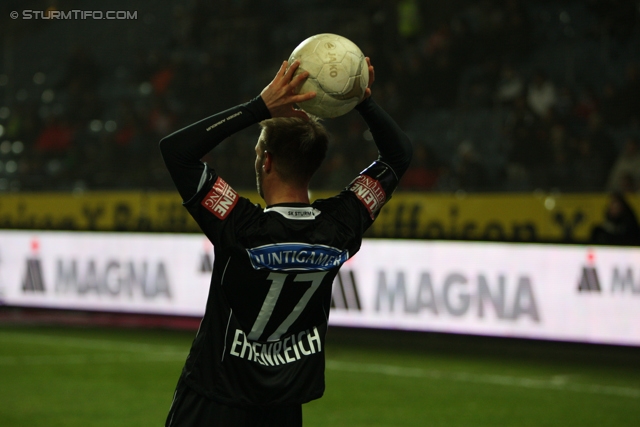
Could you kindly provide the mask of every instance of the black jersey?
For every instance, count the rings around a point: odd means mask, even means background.
[[[324,347],[329,315],[332,283],[341,265],[359,250],[363,234],[397,186],[399,176],[407,162],[408,142],[393,122],[383,123],[378,136],[370,123],[374,137],[384,135],[401,148],[390,149],[390,160],[403,158],[396,152],[405,150],[402,166],[391,167],[383,156],[355,178],[346,189],[334,197],[307,204],[283,204],[261,208],[242,197],[213,170],[196,163],[204,153],[230,134],[270,116],[259,96],[251,102],[226,111],[165,138],[161,144],[165,161],[180,192],[185,200],[185,206],[214,246],[215,257],[210,290],[203,319],[181,376],[189,387],[210,398],[227,405],[285,405],[303,403],[322,396],[324,389]],[[382,111],[370,100],[365,105],[376,118]],[[214,131],[205,138],[198,135],[197,127],[200,133]],[[368,123],[366,111],[361,113]]]

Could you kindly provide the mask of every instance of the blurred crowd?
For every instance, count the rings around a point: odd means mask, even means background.
[[[245,0],[204,1],[194,0],[173,5],[166,18],[155,16],[159,45],[146,47],[142,41],[119,47],[127,54],[104,61],[99,42],[83,44],[81,38],[55,70],[33,70],[29,83],[40,91],[36,99],[17,84],[10,85],[13,75],[0,73],[0,93],[4,99],[0,112],[0,191],[127,189],[170,190],[172,186],[156,147],[159,140],[172,131],[258,95],[296,45],[309,35],[321,32],[335,32],[356,41],[377,67],[373,95],[409,133],[416,147],[413,163],[400,188],[406,191],[523,191],[533,190],[638,192],[640,188],[640,37],[638,2],[625,0],[550,1],[536,0],[459,0],[436,6],[421,0],[369,0],[346,6],[336,0],[253,2]],[[377,155],[363,122],[354,114],[324,122],[333,136],[327,160],[313,182],[313,189],[339,190]],[[235,135],[206,159],[237,189],[251,189],[254,185],[253,159],[257,129]],[[444,140],[423,125],[445,114],[470,120],[486,117],[477,132]],[[15,45],[30,37],[31,31],[23,31],[11,39]],[[553,55],[559,45],[575,48],[559,57]],[[140,9],[139,21],[127,24],[141,26],[150,16]],[[60,0],[55,7],[70,8],[76,3]],[[56,22],[38,22],[33,32]],[[41,2],[43,11],[54,3]],[[591,52],[580,56],[580,49]]]

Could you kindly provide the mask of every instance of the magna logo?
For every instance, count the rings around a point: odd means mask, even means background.
[[[610,281],[601,282],[600,278],[599,271],[596,267],[595,258],[595,253],[592,249],[587,252],[587,264],[583,266],[577,288],[580,293],[586,292],[593,293],[602,293],[604,287],[604,291],[608,291],[613,295],[636,295],[640,296],[640,274],[634,277],[634,269],[630,266],[623,266],[617,265],[612,268],[610,275],[602,276],[606,279],[610,276]],[[609,286],[601,286],[601,283]]]
[[[331,305],[331,309],[360,311],[362,310],[358,288],[356,281],[355,275],[353,270],[344,271],[340,270],[333,283]]]
[[[164,262],[153,263],[145,261],[137,262],[130,260],[109,259],[102,262],[92,259],[82,261],[74,259],[68,260],[58,259],[56,266],[55,294],[97,295],[102,296],[127,297],[131,299],[138,296],[148,299],[164,298],[171,299],[171,287],[167,270]]]
[[[37,239],[31,242],[31,247],[33,254],[31,257],[26,260],[26,266],[24,276],[23,275],[22,288],[23,292],[30,293],[45,293],[45,285],[42,270],[41,260],[38,254],[40,245]]]
[[[499,319],[516,321],[521,318],[528,318],[536,323],[540,322],[540,314],[531,279],[526,275],[510,278],[500,274],[493,284],[483,273],[471,278],[457,272],[447,273],[439,284],[434,281],[430,272],[424,271],[419,276],[417,286],[409,287],[404,272],[400,271],[395,274],[394,280],[390,280],[389,273],[379,270],[375,310],[379,312],[393,312],[399,310],[407,314],[429,313],[435,315],[447,314],[456,317],[461,317],[471,313],[482,319],[490,310]]]
[[[600,283],[597,271],[594,265],[594,260],[595,256],[593,252],[589,250],[587,257],[588,262],[586,266],[583,266],[582,271],[581,277],[578,286],[578,292],[600,292],[601,290]]]
[[[84,260],[59,258],[55,264],[55,272],[53,292],[58,295],[92,295],[134,298],[140,296],[146,299],[166,298],[171,300],[171,287],[167,268],[164,262],[137,261],[122,259],[107,259],[103,260],[89,259]],[[33,255],[25,260],[25,270],[22,280],[22,289],[24,293],[39,294],[48,293],[45,284],[46,270],[39,255],[39,242],[35,239],[31,244]]]

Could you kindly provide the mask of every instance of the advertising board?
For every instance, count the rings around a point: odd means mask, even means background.
[[[640,248],[593,247],[577,245],[566,245],[366,239],[359,253],[347,261],[334,282],[330,324],[343,326],[395,329],[632,345],[640,345]],[[29,231],[0,231],[0,303],[4,305],[188,316],[202,316],[206,302],[213,259],[213,247],[204,237],[193,234],[123,233]]]

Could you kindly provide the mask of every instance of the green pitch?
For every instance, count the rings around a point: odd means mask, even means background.
[[[640,349],[471,337],[332,329],[327,347],[327,391],[324,398],[304,406],[305,426],[357,427],[434,426],[638,426],[640,421]],[[24,426],[41,427],[162,426],[171,401],[172,393],[194,333],[176,331],[25,327],[0,326],[0,425],[4,427]]]

